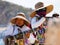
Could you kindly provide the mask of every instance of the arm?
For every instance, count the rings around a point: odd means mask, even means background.
[[[32,28],[36,28],[40,26],[46,19],[43,17],[39,20],[37,22],[36,19],[38,17],[33,17],[35,18],[32,18],[31,22]]]
[[[3,31],[0,36],[2,38],[6,37],[4,36],[12,35],[13,31],[13,26],[10,24],[9,24],[6,30]]]

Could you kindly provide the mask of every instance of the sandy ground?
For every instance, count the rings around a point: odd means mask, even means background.
[[[48,26],[47,31],[45,35],[46,39],[45,41],[45,45],[60,45],[60,22],[56,22],[56,24],[55,24],[52,22],[53,23],[49,23]]]
[[[60,45],[60,28],[53,27],[52,30],[49,26],[50,29],[46,32],[46,42],[47,44],[45,45]]]

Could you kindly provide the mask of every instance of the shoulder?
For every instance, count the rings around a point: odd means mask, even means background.
[[[25,30],[29,30],[32,29],[28,26],[25,25],[20,29]]]

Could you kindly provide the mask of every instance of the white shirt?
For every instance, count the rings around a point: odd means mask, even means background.
[[[12,24],[9,24],[6,31],[3,32],[4,36],[13,35],[14,35],[18,34],[18,30],[17,30],[19,27],[16,26],[14,27],[15,29],[13,33],[13,28]],[[35,41],[35,39],[32,33],[31,33],[29,38],[28,39],[29,43],[33,44]],[[25,25],[21,28],[20,27],[21,30],[22,32],[28,30],[30,30],[30,28]]]
[[[36,28],[40,26],[42,23],[43,25],[43,23],[46,19],[43,17],[37,21],[36,22],[37,17],[33,17],[31,21],[31,24],[32,28]]]

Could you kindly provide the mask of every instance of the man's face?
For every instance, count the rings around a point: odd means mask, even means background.
[[[22,19],[17,18],[16,23],[16,25],[20,26],[24,25],[24,20]]]

